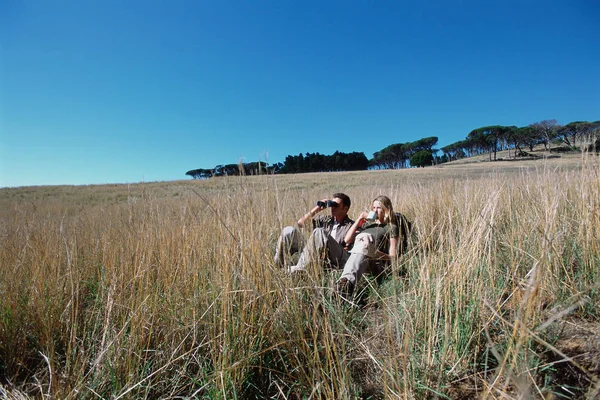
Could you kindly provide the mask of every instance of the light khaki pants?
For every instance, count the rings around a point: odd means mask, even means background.
[[[345,278],[349,280],[356,287],[361,277],[365,272],[369,272],[375,275],[379,275],[384,269],[382,265],[375,262],[374,257],[376,251],[373,236],[368,233],[361,233],[356,236],[353,248],[350,252],[350,256],[346,262],[340,279]]]
[[[291,255],[303,250],[306,241],[301,231],[297,227],[291,226],[285,226],[282,230],[277,242],[274,260],[275,264],[280,267],[284,267],[287,263],[287,261]]]
[[[322,227],[314,229],[305,246],[301,254],[297,265],[291,267],[289,272],[294,272],[302,270],[306,270],[309,265],[317,264],[319,267],[323,267],[326,262],[330,267],[337,268],[343,267],[349,256],[349,252],[329,234]]]

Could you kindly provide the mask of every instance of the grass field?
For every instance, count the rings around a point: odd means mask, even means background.
[[[271,176],[246,176],[144,184],[7,188],[0,190],[0,398],[201,398],[205,399],[482,398],[597,398],[600,394],[600,186],[599,157],[589,155],[523,162],[457,163],[422,169]],[[410,251],[397,260],[389,277],[379,286],[371,279],[362,280],[354,305],[339,300],[331,290],[339,272],[313,270],[297,278],[287,275],[273,265],[273,250],[280,228],[293,223],[317,201],[340,190],[352,197],[351,217],[359,214],[379,194],[389,195],[396,210],[406,214],[414,224]]]

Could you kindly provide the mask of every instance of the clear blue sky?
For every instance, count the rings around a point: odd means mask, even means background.
[[[388,145],[438,135],[440,147],[461,140],[474,128],[494,124],[522,126],[545,119],[557,119],[559,123],[600,119],[600,1],[473,0],[437,1],[250,1],[4,0],[0,2],[0,187],[32,185],[130,183],[185,179],[188,170],[244,161],[282,162],[289,154],[363,151],[368,156]]]

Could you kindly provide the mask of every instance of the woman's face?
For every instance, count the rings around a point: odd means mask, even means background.
[[[377,214],[377,218],[380,222],[384,222],[385,220],[385,211],[382,204],[378,201],[374,201],[372,205],[372,210]]]

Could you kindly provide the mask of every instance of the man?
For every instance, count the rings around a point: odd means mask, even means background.
[[[325,262],[334,268],[343,266],[349,255],[344,238],[354,221],[347,216],[351,203],[350,197],[343,193],[334,193],[331,200],[325,199],[321,201],[307,213],[300,218],[297,223],[298,227],[288,226],[284,228],[278,240],[275,257],[275,264],[281,267],[285,266],[285,258],[297,252],[302,252],[297,265],[289,267],[289,271],[294,272],[306,269],[307,265],[314,261]],[[303,228],[309,220],[312,220],[313,231],[307,243],[299,228]],[[331,208],[331,215],[316,215],[327,208]]]

